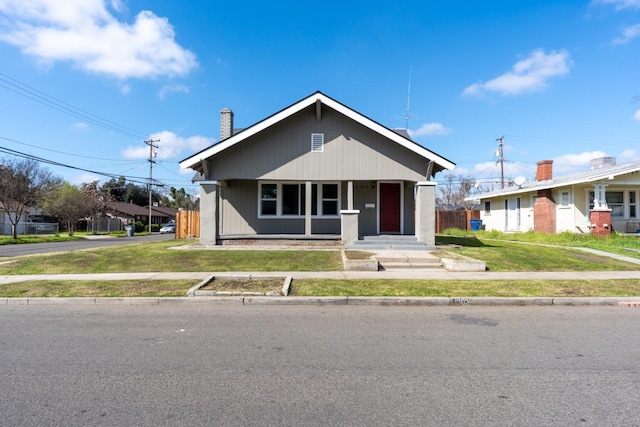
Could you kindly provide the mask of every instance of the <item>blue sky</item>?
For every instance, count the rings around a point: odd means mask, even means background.
[[[178,161],[219,140],[219,111],[227,106],[235,112],[235,127],[246,127],[319,90],[372,119],[395,129],[407,126],[416,141],[457,164],[454,174],[475,177],[486,188],[499,181],[496,138],[504,137],[505,176],[534,178],[536,161],[553,159],[555,176],[588,169],[590,159],[610,155],[622,163],[640,159],[640,72],[640,0],[547,1],[525,2],[502,0],[443,2],[428,1],[378,2],[323,1],[303,5],[297,1],[253,2],[89,0],[0,0],[0,147],[77,167],[46,166],[72,183],[110,179],[102,173],[145,181],[149,175],[149,148],[143,140],[160,139],[152,176],[166,185],[196,190],[189,182],[193,171],[179,171]]]

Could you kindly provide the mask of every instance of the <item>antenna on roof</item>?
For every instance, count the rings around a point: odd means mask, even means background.
[[[410,101],[411,81],[411,74],[412,68],[410,65],[409,72],[408,90],[407,99],[407,106],[405,120],[405,129],[408,130],[408,126],[410,107]]]

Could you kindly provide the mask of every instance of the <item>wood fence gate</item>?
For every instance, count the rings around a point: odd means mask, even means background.
[[[454,228],[462,230],[470,230],[470,219],[480,219],[480,210],[436,210],[436,234],[448,228]]]
[[[176,239],[195,238],[200,238],[200,211],[178,211],[176,215]]]

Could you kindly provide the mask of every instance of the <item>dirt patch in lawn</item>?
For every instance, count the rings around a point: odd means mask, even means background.
[[[199,289],[205,291],[232,292],[249,292],[264,293],[272,291],[279,291],[283,288],[284,278],[280,277],[259,278],[245,277],[215,277],[214,279],[204,286]]]

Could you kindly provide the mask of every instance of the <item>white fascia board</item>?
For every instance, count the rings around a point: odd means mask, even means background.
[[[408,149],[430,160],[434,161],[446,169],[452,170],[456,165],[413,142],[408,140],[389,129],[364,116],[328,97],[320,92],[316,92],[312,95],[248,128],[186,159],[179,163],[181,169],[191,168],[199,163],[247,138],[252,136],[313,104],[318,100],[329,107],[356,121]]]

